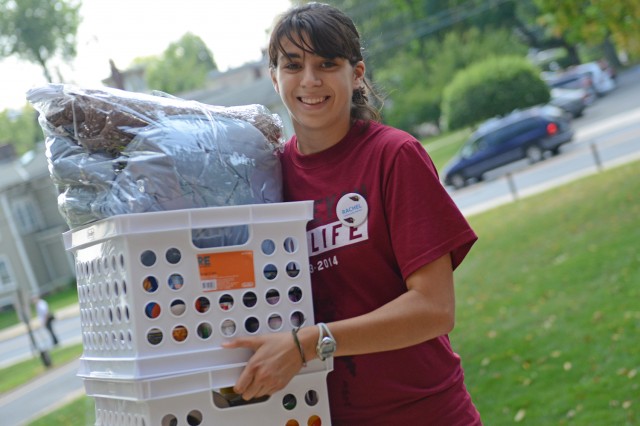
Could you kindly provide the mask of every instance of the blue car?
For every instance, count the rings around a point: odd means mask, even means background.
[[[549,151],[554,155],[558,153],[561,146],[573,140],[574,132],[571,125],[571,117],[563,110],[551,105],[543,105],[515,111],[503,117],[491,119],[481,124],[478,128],[464,144],[457,155],[443,168],[444,183],[457,189],[462,188],[472,181],[481,181],[485,173],[491,170],[519,160],[526,159],[533,163],[543,160],[545,152]]]

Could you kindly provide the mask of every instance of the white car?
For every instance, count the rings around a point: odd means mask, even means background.
[[[602,96],[611,91],[616,87],[615,80],[612,79],[609,74],[600,67],[598,63],[594,62],[590,62],[575,66],[573,70],[583,73],[589,73],[593,86],[598,96]]]
[[[551,93],[551,99],[549,103],[558,107],[570,113],[573,118],[583,116],[584,111],[591,102],[591,96],[588,91],[582,88],[571,89],[565,88],[551,88],[550,95]]]

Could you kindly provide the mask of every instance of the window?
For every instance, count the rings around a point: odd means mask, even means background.
[[[36,202],[31,196],[24,196],[12,200],[12,207],[14,219],[21,234],[26,234],[38,231],[43,228],[43,222],[41,214]]]
[[[8,261],[4,256],[0,256],[0,290],[7,290],[13,287],[15,282],[13,276],[10,265]]]

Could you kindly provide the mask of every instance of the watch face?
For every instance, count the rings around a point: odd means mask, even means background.
[[[323,337],[319,347],[320,351],[321,359],[324,360],[329,357],[333,355],[336,349],[336,344],[335,340],[329,337]]]

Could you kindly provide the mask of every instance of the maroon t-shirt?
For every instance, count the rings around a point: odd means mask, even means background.
[[[316,322],[330,322],[365,314],[387,303],[407,291],[405,280],[414,271],[448,253],[452,254],[454,268],[461,262],[477,238],[475,234],[439,181],[434,165],[421,145],[409,134],[373,121],[366,130],[362,123],[356,123],[341,142],[320,153],[302,156],[297,149],[295,136],[286,144],[282,157],[285,201],[314,200],[314,219],[308,223],[307,231]],[[447,335],[403,349],[357,356],[336,357],[328,381],[333,425],[465,425],[480,424],[479,417],[464,386],[460,359],[452,350]]]

